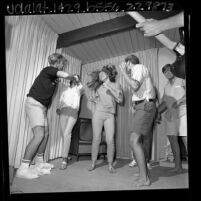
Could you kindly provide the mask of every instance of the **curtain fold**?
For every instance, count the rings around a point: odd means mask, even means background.
[[[38,16],[5,16],[6,44],[6,61],[7,95],[7,100],[8,132],[9,161],[9,166],[19,167],[22,158],[26,147],[33,134],[30,128],[28,120],[25,114],[24,107],[24,103],[28,92],[34,80],[39,73],[42,69],[44,67],[48,65],[47,57],[54,52],[55,52],[58,35],[53,32]]]
[[[116,127],[116,149],[117,157],[122,158],[130,158],[129,136],[130,138],[130,129],[132,122],[132,107],[131,102],[132,92],[130,87],[128,86],[120,73],[118,75],[117,80],[120,84],[123,90],[124,94],[125,101],[123,106],[118,106],[117,110]],[[81,110],[80,117],[91,118],[92,112],[94,109],[94,105],[87,100],[88,95],[93,92],[87,89],[86,84],[90,79],[89,73],[97,69],[101,69],[104,65],[111,64],[117,66],[122,62],[126,56],[131,54],[120,56],[105,60],[84,65],[83,64],[82,71],[82,80],[86,90],[85,96],[83,99],[81,106]],[[154,85],[158,90],[158,51],[155,47],[154,49],[149,49],[144,51],[132,53],[139,57],[141,63],[148,67],[153,80]],[[119,73],[118,67],[117,68]]]

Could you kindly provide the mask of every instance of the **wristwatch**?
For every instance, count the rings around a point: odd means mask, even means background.
[[[185,54],[185,47],[182,43],[178,42],[173,49],[173,50],[177,55],[182,56]]]

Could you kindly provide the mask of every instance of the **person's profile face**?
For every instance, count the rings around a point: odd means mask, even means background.
[[[108,75],[103,71],[102,70],[99,74],[99,79],[102,81],[106,80],[108,77]]]
[[[127,61],[126,64],[126,68],[129,72],[130,69],[131,71],[132,65],[130,61]]]
[[[165,77],[168,79],[172,79],[174,77],[173,73],[169,70],[171,69],[167,69],[164,73]]]
[[[61,60],[60,62],[58,62],[57,66],[58,70],[63,70],[63,66],[64,68],[63,63]]]

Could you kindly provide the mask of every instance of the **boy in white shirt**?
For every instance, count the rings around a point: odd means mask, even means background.
[[[149,135],[153,125],[156,112],[156,95],[152,80],[151,79],[150,73],[147,67],[141,64],[140,63],[138,57],[134,55],[130,55],[126,57],[124,62],[119,66],[121,74],[122,74],[127,84],[132,88],[134,92],[132,96],[132,100],[133,106],[135,110],[133,118],[133,122],[131,132],[130,141],[130,145],[134,153],[137,164],[139,168],[139,176],[136,181],[136,186],[146,186],[151,184],[150,178],[148,170],[143,147],[141,142],[142,136],[146,136]],[[127,71],[131,71],[131,76],[127,75]]]

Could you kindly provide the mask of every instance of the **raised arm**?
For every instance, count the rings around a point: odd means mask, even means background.
[[[62,78],[67,78],[73,75],[70,75],[70,74],[63,71],[58,71],[57,73],[57,77]]]
[[[121,103],[123,102],[123,92],[119,83],[117,83],[113,85],[110,84],[110,85],[106,83],[103,83],[103,86],[108,89],[108,92],[115,98],[116,102]]]
[[[180,12],[180,13],[168,18],[160,20],[152,19],[147,19],[146,21],[136,24],[136,27],[143,31],[144,31],[144,36],[154,36],[159,34],[167,30],[175,28],[183,27],[184,25],[184,12]]]
[[[177,27],[183,27],[184,23],[184,13],[182,12],[172,17],[161,20],[147,19],[145,19],[142,15],[135,11],[131,12],[127,12],[128,16],[129,15],[139,23],[135,26],[138,28],[140,28],[140,30],[144,31],[144,36],[154,36],[166,47],[171,50],[176,50],[180,55],[184,55],[185,51],[185,49],[183,45],[174,41],[171,40],[163,34],[161,33],[166,30]]]
[[[96,92],[93,90],[91,95],[88,96],[88,100],[91,102],[96,103],[97,101],[98,96],[97,92]]]
[[[125,69],[126,63],[124,62],[122,62],[119,66],[121,74],[122,74],[125,80],[129,85],[135,92],[139,90],[137,89],[139,89],[141,84],[140,83],[139,81],[132,78],[126,73],[126,67]]]

